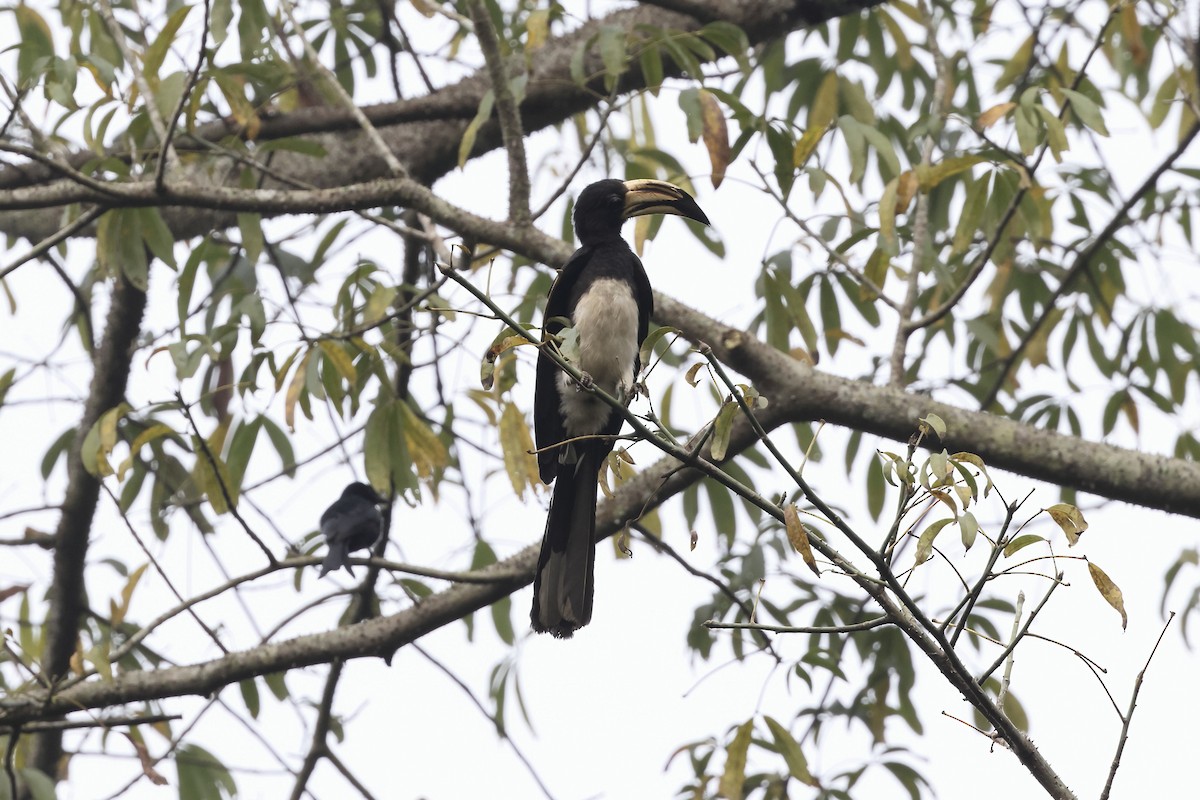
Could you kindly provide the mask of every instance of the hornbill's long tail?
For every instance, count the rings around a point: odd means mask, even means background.
[[[559,638],[570,638],[578,628],[588,624],[592,616],[595,518],[600,455],[591,447],[582,447],[577,462],[559,464],[535,577],[531,624],[536,632],[548,632]]]

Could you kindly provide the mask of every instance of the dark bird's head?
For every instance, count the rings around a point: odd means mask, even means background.
[[[665,181],[643,179],[626,181],[607,179],[592,183],[582,191],[576,201],[573,218],[575,230],[582,245],[617,236],[624,221],[632,217],[653,214],[668,214],[686,217],[707,225],[710,221],[691,196],[681,188]]]
[[[355,482],[348,485],[343,491],[341,497],[346,499],[355,498],[360,498],[372,504],[381,504],[386,502],[386,499],[377,494],[372,487],[364,483],[359,482]]]

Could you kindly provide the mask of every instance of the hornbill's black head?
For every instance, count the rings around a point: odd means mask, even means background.
[[[573,215],[575,230],[582,245],[617,236],[624,221],[632,217],[653,214],[669,214],[683,216],[708,225],[709,220],[690,195],[679,187],[665,181],[651,180],[638,180],[622,181],[615,179],[606,179],[591,184],[582,191],[577,199]]]

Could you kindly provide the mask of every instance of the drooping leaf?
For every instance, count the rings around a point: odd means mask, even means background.
[[[1093,563],[1088,561],[1089,572],[1094,584],[1101,595],[1121,616],[1123,630],[1127,627],[1128,619],[1124,606],[1123,595],[1120,589],[1104,571]]]

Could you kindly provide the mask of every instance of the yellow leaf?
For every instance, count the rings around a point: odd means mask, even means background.
[[[538,50],[544,45],[548,37],[549,23],[549,9],[538,9],[531,12],[526,20],[526,26],[527,36],[524,50],[528,53]]]
[[[111,624],[115,630],[123,621],[130,605],[132,595],[148,566],[148,562],[136,569],[129,577],[121,592],[121,602],[112,604]]]
[[[821,126],[810,125],[797,142],[793,152],[793,167],[798,169],[806,164],[822,138],[829,129],[829,125]]]
[[[1123,6],[1121,10],[1122,38],[1134,63],[1143,68],[1147,61],[1147,51],[1144,44],[1142,30],[1134,4],[1130,3]]]
[[[134,460],[141,448],[145,445],[154,440],[170,434],[174,432],[172,428],[162,423],[158,423],[141,432],[130,446],[128,455],[119,466],[117,470],[118,480],[123,481],[126,473],[132,466]]]
[[[800,520],[798,509],[794,503],[789,503],[784,509],[785,526],[789,542],[800,555],[807,566],[820,578],[820,573],[811,549],[807,531]]]
[[[427,480],[448,465],[449,455],[444,443],[412,409],[407,402],[397,402],[403,434],[414,466],[420,478]]]
[[[836,72],[829,72],[825,76],[815,95],[808,119],[808,128],[822,130],[828,127],[838,115],[838,78]]]
[[[1017,103],[1009,101],[995,105],[981,113],[977,120],[977,126],[981,129],[985,130],[993,125],[1016,107]]]
[[[1074,546],[1083,532],[1087,530],[1088,525],[1081,512],[1075,505],[1060,503],[1044,509],[1061,529],[1068,538],[1069,546]]]
[[[295,407],[306,382],[307,368],[312,352],[309,348],[305,353],[288,387],[285,399],[285,421],[290,432],[295,432]]]
[[[711,180],[714,189],[718,188],[723,180],[731,155],[727,123],[719,103],[713,94],[704,90],[699,90],[699,97],[702,114],[702,136],[709,155],[712,168]]]
[[[432,3],[427,0],[410,0],[414,9],[427,18],[432,18],[437,12],[437,7],[440,3]]]
[[[515,404],[510,403],[505,406],[499,422],[499,434],[505,468],[515,493],[523,499],[526,487],[535,487],[539,485],[537,459],[531,452],[535,447],[524,416]]]
[[[350,385],[355,383],[357,373],[351,357],[341,346],[331,340],[320,340],[319,347],[337,371]]]
[[[976,156],[951,157],[931,166],[921,165],[917,167],[917,174],[920,180],[920,188],[925,191],[930,191],[944,180],[968,170],[973,166],[984,161],[982,157]]]
[[[908,207],[920,184],[916,174],[911,170],[907,170],[899,176],[897,188],[896,213],[906,213]]]
[[[1122,617],[1122,630],[1126,629],[1128,620],[1123,601],[1123,595],[1120,589],[1102,569],[1089,561],[1088,566],[1090,575],[1095,585],[1102,596]]]

